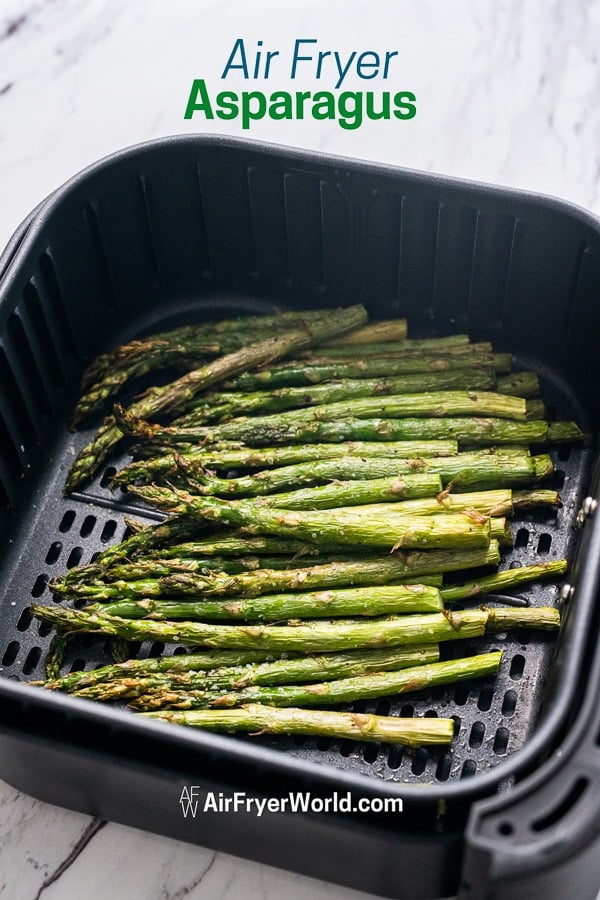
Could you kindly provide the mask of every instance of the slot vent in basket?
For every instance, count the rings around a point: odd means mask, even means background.
[[[21,456],[13,440],[14,431],[8,427],[3,414],[2,395],[0,391],[0,475],[3,481],[7,485],[22,474],[23,468],[21,460]],[[2,366],[2,352],[0,348],[0,369]]]
[[[78,359],[77,345],[70,326],[65,304],[56,271],[55,265],[50,252],[48,251],[42,254],[39,261],[40,277],[40,296],[46,300],[50,320],[56,323],[58,328],[65,355],[72,360]]]
[[[36,363],[40,368],[40,376],[43,382],[44,390],[49,392],[49,402],[53,415],[58,409],[59,403],[64,397],[64,389],[67,385],[67,377],[60,360],[60,349],[57,345],[54,333],[49,326],[45,311],[36,286],[32,279],[24,288],[22,302],[19,307],[24,325],[30,338]]]
[[[96,285],[99,294],[103,299],[108,309],[112,311],[117,310],[116,295],[105,245],[102,234],[95,203],[89,202],[83,206],[83,217],[89,232],[92,252],[91,257],[95,264],[97,281]]]
[[[32,346],[32,332],[26,333],[20,313],[16,311],[9,317],[6,328],[6,341],[5,345],[7,352],[9,347],[14,371],[20,371],[22,379],[22,392],[29,409],[35,410],[35,417],[38,429],[41,429],[40,419],[52,413],[52,405],[39,366],[39,348]],[[15,365],[14,360],[19,360],[18,369]]]
[[[18,459],[23,454],[31,450],[37,442],[37,435],[35,426],[30,415],[23,393],[15,375],[4,346],[0,346],[0,411],[10,429],[8,436],[8,443],[16,449]]]
[[[138,209],[137,221],[140,223],[146,261],[146,273],[150,281],[154,280],[157,286],[160,282],[160,266],[153,226],[153,216],[151,206],[151,190],[147,177],[140,175],[135,178],[136,205]]]

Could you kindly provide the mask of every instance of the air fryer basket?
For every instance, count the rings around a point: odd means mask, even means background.
[[[373,317],[407,316],[413,335],[463,331],[513,353],[519,365],[539,371],[551,414],[577,419],[593,436],[598,418],[600,245],[599,223],[581,210],[546,198],[244,141],[194,137],[157,141],[110,157],[75,178],[39,207],[18,232],[0,262],[0,499],[4,511],[2,575],[0,775],[23,790],[52,802],[351,885],[390,897],[506,897],[527,872],[532,896],[559,897],[569,893],[582,809],[592,810],[593,775],[581,775],[581,744],[592,705],[596,612],[598,526],[594,516],[592,447],[552,450],[563,508],[552,515],[524,515],[514,522],[516,541],[507,564],[566,556],[577,560],[560,601],[558,585],[539,585],[527,591],[531,604],[564,603],[564,626],[559,644],[524,632],[498,636],[487,644],[504,650],[499,678],[358,706],[381,712],[452,715],[459,734],[451,750],[406,750],[312,739],[226,738],[140,720],[130,714],[23,685],[41,676],[50,634],[27,610],[33,598],[51,603],[46,581],[123,537],[127,514],[148,515],[129,495],[106,488],[115,459],[85,491],[64,499],[62,489],[69,464],[90,433],[71,434],[66,426],[83,366],[97,352],[153,328],[273,307],[329,307],[363,301]],[[271,797],[295,788],[323,795],[350,790],[354,796],[403,797],[401,815],[210,815],[184,820],[178,801],[183,784],[198,784],[201,792],[242,790]],[[109,659],[110,648],[93,636],[72,642],[66,665],[91,667]],[[594,897],[600,874],[592,852],[584,866],[588,896]],[[566,815],[571,823],[568,852],[549,851]],[[141,657],[164,648],[146,643],[137,650]],[[543,797],[548,809],[541,815],[535,803]],[[599,830],[587,824],[587,844]]]

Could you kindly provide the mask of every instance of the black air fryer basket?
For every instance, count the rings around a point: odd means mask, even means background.
[[[177,137],[126,150],[88,168],[39,206],[16,234],[0,262],[0,507],[2,511],[0,777],[49,802],[395,898],[594,898],[600,881],[600,726],[597,588],[600,553],[593,446],[600,415],[600,223],[589,214],[553,199],[250,142],[211,137]],[[84,365],[97,353],[134,336],[189,321],[280,308],[325,308],[364,302],[373,318],[407,316],[413,336],[465,332],[513,354],[518,364],[541,374],[546,403],[558,418],[575,418],[592,437],[586,446],[552,450],[564,507],[555,514],[517,519],[515,546],[506,564],[567,556],[574,561],[566,585],[537,585],[527,592],[532,603],[561,605],[564,623],[558,643],[523,632],[498,636],[488,644],[504,650],[499,677],[355,707],[404,715],[441,709],[455,718],[458,734],[451,749],[407,750],[346,742],[219,736],[159,723],[25,684],[41,677],[51,629],[30,618],[31,601],[51,603],[47,580],[123,537],[128,513],[146,514],[107,485],[114,459],[86,491],[65,499],[62,488],[68,467],[91,432],[70,433],[67,426]],[[403,798],[402,813],[209,813],[184,817],[179,803],[182,787],[197,785],[200,807],[209,792],[274,797],[305,790],[313,797]],[[66,663],[90,668],[110,658],[102,642],[90,637],[73,642]],[[143,644],[140,656],[162,649]]]

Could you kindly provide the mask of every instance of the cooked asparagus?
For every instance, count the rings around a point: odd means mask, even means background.
[[[236,689],[253,684],[281,684],[311,682],[317,677],[321,680],[329,680],[372,672],[386,671],[434,662],[439,659],[439,647],[435,644],[380,650],[355,650],[340,654],[289,655],[284,653],[280,659],[261,651],[218,651],[153,658],[128,660],[124,663],[109,665],[87,672],[78,671],[46,682],[37,682],[48,689],[74,692],[90,698],[106,700],[139,694],[140,683],[144,690],[157,683],[178,686],[198,687],[215,684],[228,689]],[[113,693],[112,685],[118,686]]]
[[[225,383],[226,389],[241,390],[256,390],[319,384],[326,381],[350,378],[397,376],[403,374],[441,372],[463,369],[474,371],[480,369],[507,374],[511,369],[511,357],[507,354],[492,354],[484,352],[475,352],[471,349],[469,353],[455,356],[442,353],[432,354],[423,353],[363,358],[359,359],[322,362],[303,360],[290,363],[284,367],[263,368],[257,373],[245,373]]]
[[[317,620],[294,625],[237,625],[190,622],[173,622],[113,617],[63,607],[34,604],[31,608],[32,614],[64,631],[98,633],[133,640],[156,640],[224,649],[251,649],[293,652],[325,652],[365,648],[378,648],[430,643],[482,636],[488,631],[523,627],[556,631],[560,623],[559,611],[550,607],[480,609],[437,613],[369,618],[359,620]]]
[[[317,418],[296,422],[282,422],[277,415],[234,420],[213,426],[173,427],[152,424],[116,405],[115,412],[122,433],[160,443],[186,443],[192,441],[202,441],[208,444],[231,440],[244,442],[249,446],[263,447],[280,444],[309,442],[376,441],[457,439],[459,445],[538,444],[579,441],[585,436],[574,422],[549,423],[544,420],[528,420],[524,422],[494,417],[402,418],[345,418],[322,420]]]
[[[500,558],[497,541],[491,541],[486,547],[474,550],[440,551],[431,550],[358,559],[280,570],[261,569],[236,575],[213,573],[177,573],[167,577],[141,579],[137,581],[107,581],[89,579],[84,582],[73,582],[60,578],[50,581],[50,588],[57,595],[67,598],[86,598],[99,601],[127,598],[132,599],[188,595],[237,596],[257,596],[268,593],[314,589],[384,585],[409,577],[416,578],[427,575],[497,564]]]
[[[307,707],[324,706],[416,691],[440,685],[489,676],[498,673],[502,655],[500,650],[475,656],[421,665],[396,671],[380,672],[309,684],[262,686],[251,686],[227,693],[221,691],[157,689],[140,697],[131,704],[134,708],[147,710],[168,707],[172,709],[216,708],[238,707],[255,701],[278,707],[296,706],[300,704]]]
[[[139,714],[167,722],[201,728],[208,730],[228,733],[237,731],[264,734],[296,734],[324,736],[333,738],[401,744],[409,746],[420,746],[424,744],[450,744],[455,730],[453,719],[431,718],[403,718],[352,712],[348,713],[331,711],[275,708],[258,704],[250,704],[242,708],[230,710],[164,711],[143,713]]]
[[[555,560],[509,569],[480,577],[476,580],[463,583],[443,586],[440,591],[444,604],[512,588],[538,580],[556,578],[568,572],[568,564],[566,559]]]
[[[226,479],[215,477],[210,467],[228,469],[229,452],[213,455],[205,451],[184,455],[171,453],[157,459],[143,460],[126,467],[113,480],[119,484],[150,483],[168,479],[171,483],[178,471],[194,482],[195,492],[218,496],[258,496],[327,482],[333,480],[355,480],[392,477],[412,473],[439,474],[444,484],[452,480],[454,490],[469,486],[509,485],[532,482],[552,473],[553,465],[549,457],[543,454],[537,462],[524,448],[503,447],[499,452],[490,447],[431,459],[418,454],[411,458],[400,458],[382,441],[383,454],[377,455],[359,454],[343,455],[286,465],[282,464],[270,470],[264,469],[251,475]],[[269,464],[273,457],[258,450],[255,458],[250,451],[245,451],[245,459],[260,464]],[[308,456],[312,448],[307,444],[305,451],[298,456]]]
[[[174,424],[185,426],[195,425],[224,420],[234,417],[259,413],[264,414],[314,406],[325,403],[374,396],[421,393],[458,390],[476,390],[493,391],[496,386],[496,376],[490,372],[472,372],[465,369],[447,373],[406,375],[392,378],[349,379],[306,387],[284,388],[260,392],[227,392],[215,393],[195,401]]]
[[[120,600],[86,610],[99,615],[118,616],[124,618],[150,618],[154,620],[170,620],[209,621],[213,620],[282,621],[288,619],[330,618],[340,616],[375,616],[389,614],[432,612],[443,609],[440,593],[436,588],[420,584],[350,588],[313,592],[270,594],[255,598],[230,598],[219,601],[207,599],[191,602],[143,599],[131,601]]]
[[[274,337],[252,343],[239,350],[189,372],[177,380],[162,387],[151,388],[131,406],[131,413],[137,416],[150,417],[164,411],[173,411],[182,402],[188,400],[198,392],[229,377],[278,359],[312,343],[343,334],[363,324],[367,317],[365,308],[359,305],[347,309],[324,313],[313,320]],[[120,441],[123,435],[113,416],[108,416],[93,441],[80,452],[68,476],[66,486],[67,493],[73,491],[92,476],[113,447]]]
[[[333,542],[338,545],[377,547],[390,550],[399,548],[420,549],[471,549],[488,546],[490,538],[490,525],[485,518],[473,518],[466,515],[449,513],[419,517],[398,515],[394,504],[388,504],[384,512],[373,511],[369,518],[357,516],[353,507],[314,511],[302,510],[270,509],[250,500],[231,502],[211,497],[196,497],[186,492],[149,487],[135,489],[147,501],[164,508],[217,523],[251,528],[251,532],[298,538],[314,543]]]

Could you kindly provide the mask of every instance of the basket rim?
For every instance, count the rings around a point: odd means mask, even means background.
[[[444,799],[472,800],[494,791],[504,779],[536,769],[535,760],[545,755],[550,740],[555,742],[578,683],[582,677],[582,662],[572,658],[579,655],[583,630],[592,617],[596,586],[600,577],[600,559],[592,558],[580,573],[577,608],[577,627],[571,629],[561,649],[571,667],[569,677],[563,680],[551,707],[525,745],[492,768],[467,779],[437,784],[416,784],[365,778],[362,774],[294,757],[264,746],[253,746],[231,737],[205,733],[188,728],[173,729],[170,725],[136,717],[125,711],[104,708],[94,702],[41,690],[28,684],[0,678],[0,697],[21,702],[23,710],[37,706],[65,714],[65,718],[101,721],[118,726],[123,739],[129,734],[141,738],[145,733],[181,749],[215,752],[276,767],[279,773],[302,774],[330,787],[346,786],[379,794],[401,795],[405,800],[435,802]],[[328,169],[374,177],[404,178],[408,181],[459,192],[466,197],[484,196],[498,201],[524,204],[540,210],[553,212],[576,220],[600,239],[600,218],[576,204],[543,194],[405,168],[249,139],[210,134],[196,135],[181,134],[145,141],[112,153],[84,168],[55,190],[32,211],[15,231],[0,259],[0,305],[4,302],[13,280],[43,231],[46,224],[73,192],[97,174],[126,160],[161,151],[169,152],[178,147],[251,153],[283,162]],[[600,529],[600,521],[589,524],[585,538]]]

